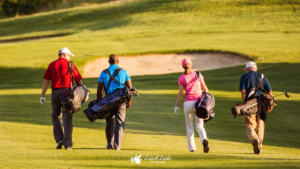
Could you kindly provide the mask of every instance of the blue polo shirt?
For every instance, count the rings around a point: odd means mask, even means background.
[[[249,73],[245,74],[241,77],[239,89],[240,91],[244,89],[246,90],[246,92],[250,91],[254,86],[258,84],[259,80],[259,75],[258,73],[254,71],[250,71]],[[262,83],[262,88],[263,88],[268,92],[272,90],[272,89],[267,78],[264,76]],[[264,94],[264,90],[263,92],[260,88],[257,92],[255,97],[257,97]]]
[[[121,70],[117,76],[115,78],[116,80],[120,82],[120,83],[125,85],[125,82],[131,80],[129,75],[127,71],[125,70]],[[108,74],[103,71],[102,71],[98,80],[98,82],[103,82],[105,87],[105,89],[108,85],[110,78]],[[107,91],[107,94],[111,94],[116,89],[123,88],[123,86],[112,80],[110,85]],[[115,64],[111,64],[108,69],[111,75],[113,75],[115,71],[119,66]]]

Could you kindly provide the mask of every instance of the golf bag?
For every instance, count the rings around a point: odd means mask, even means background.
[[[255,98],[255,96],[258,90],[260,89],[267,93],[265,89],[263,88],[262,87],[262,83],[264,76],[263,74],[259,74],[259,81],[256,86],[255,86],[248,92],[246,92],[246,101],[243,103],[237,103],[236,106],[232,107],[231,110],[232,114],[235,116],[235,120],[239,115],[243,115],[250,116],[256,114],[258,110],[258,107],[257,98]],[[269,104],[269,106],[273,106],[275,100],[273,96],[269,95],[264,95],[264,97],[268,100]]]
[[[70,61],[68,63],[68,71],[70,75],[70,81],[71,79],[70,86],[71,90],[67,91],[64,92],[61,96],[61,101],[62,109],[63,111],[71,114],[75,113],[80,110],[82,104],[84,104],[84,102],[88,100],[90,92],[84,85],[80,85],[73,88],[72,84],[73,78],[72,79],[73,67],[73,63],[74,62]]]
[[[84,110],[84,112],[86,116],[89,120],[91,122],[96,120],[97,119],[102,119],[108,116],[112,113],[119,108],[119,106],[130,101],[131,97],[131,95],[130,90],[126,87],[123,88],[118,90],[111,94],[107,95],[103,98],[98,100],[94,100],[89,103],[88,105],[88,109]]]
[[[232,113],[235,117],[236,118],[240,115],[251,116],[257,113],[258,109],[258,107],[257,98],[253,98],[243,103],[237,103],[236,106],[232,107],[231,110]],[[269,104],[269,106],[273,106],[276,101],[273,96],[269,95],[265,95],[264,97],[268,100]]]
[[[201,118],[206,122],[214,118],[215,112],[214,114],[213,109],[215,105],[215,100],[213,95],[209,93],[203,93],[201,98],[199,98],[197,102],[195,104],[196,113],[197,117]]]
[[[75,113],[80,110],[82,104],[84,104],[84,102],[88,100],[90,92],[84,85],[79,85],[68,91],[64,92],[62,96],[61,97],[61,101],[62,109],[63,111],[71,114]]]
[[[139,96],[138,92],[134,87],[130,89],[126,87],[126,86],[115,79],[115,78],[119,73],[122,69],[123,68],[117,68],[112,76],[107,68],[103,71],[108,74],[110,78],[108,85],[104,90],[106,95],[104,98],[98,100],[94,100],[89,103],[88,108],[89,109],[84,110],[84,112],[89,120],[91,122],[96,120],[97,119],[102,119],[110,115],[116,110],[118,109],[121,104],[127,103],[131,100],[131,96],[133,95],[137,97]],[[125,86],[121,89],[118,89],[111,94],[107,95],[107,92],[112,81],[114,81],[122,86]]]

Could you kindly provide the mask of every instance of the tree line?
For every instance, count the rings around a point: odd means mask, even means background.
[[[20,15],[26,15],[31,14],[37,12],[43,8],[51,6],[54,6],[54,8],[56,4],[61,2],[63,0],[0,0],[0,7],[1,5],[0,11],[3,14],[9,17],[12,17]]]

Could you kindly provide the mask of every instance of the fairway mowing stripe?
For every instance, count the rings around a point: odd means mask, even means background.
[[[36,94],[40,95],[41,91],[41,89],[32,88],[26,89],[0,89],[0,95],[26,95],[30,94],[34,95]],[[240,98],[240,92],[236,91],[237,92],[228,91],[210,90],[209,94],[210,93],[217,97],[236,98]],[[140,90],[136,89],[138,90],[140,94],[153,94],[157,95],[170,94],[178,94],[178,90]],[[289,93],[291,94],[291,98],[280,97],[280,100],[287,100],[291,99],[296,100],[300,100],[300,94],[298,93]],[[91,92],[91,94],[96,94],[97,90],[96,88],[88,88]],[[282,93],[281,91],[273,91],[273,95],[276,95]],[[51,89],[48,89],[46,94],[50,94],[51,93]]]

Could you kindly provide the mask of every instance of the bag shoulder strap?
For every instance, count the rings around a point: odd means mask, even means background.
[[[262,87],[262,83],[264,78],[264,75],[263,74],[259,74],[259,81],[257,85],[257,90],[260,89],[266,93],[268,92]]]
[[[201,72],[200,71],[196,71],[196,74],[198,82],[200,85],[199,86],[201,95],[202,95],[201,82],[200,83]]]
[[[69,61],[68,64],[68,69],[70,76],[70,82],[71,80],[70,84],[70,88],[74,87],[72,85],[73,78],[72,80],[73,67],[74,67],[73,61]]]
[[[266,94],[267,92],[266,91],[262,86],[262,84],[264,76],[263,74],[258,73],[259,77],[259,81],[257,85],[256,84],[255,95],[256,93],[259,89],[260,89],[264,91]]]
[[[265,89],[263,89],[262,84],[264,76],[263,74],[258,73],[258,75],[259,79],[257,84],[249,91],[247,91],[246,96],[246,100],[248,100],[255,97],[256,94],[259,89],[263,90],[265,92],[266,92]]]
[[[118,67],[113,74],[114,75],[111,75],[108,69],[105,69],[103,72],[107,73],[109,75],[110,79],[108,84],[107,87],[104,87],[105,94],[107,94],[107,92],[112,80],[121,85],[123,86],[125,85],[121,83],[114,78],[119,74],[121,70],[124,70],[122,68]]]
[[[196,71],[196,75],[198,80],[200,80],[201,72],[200,71]]]

